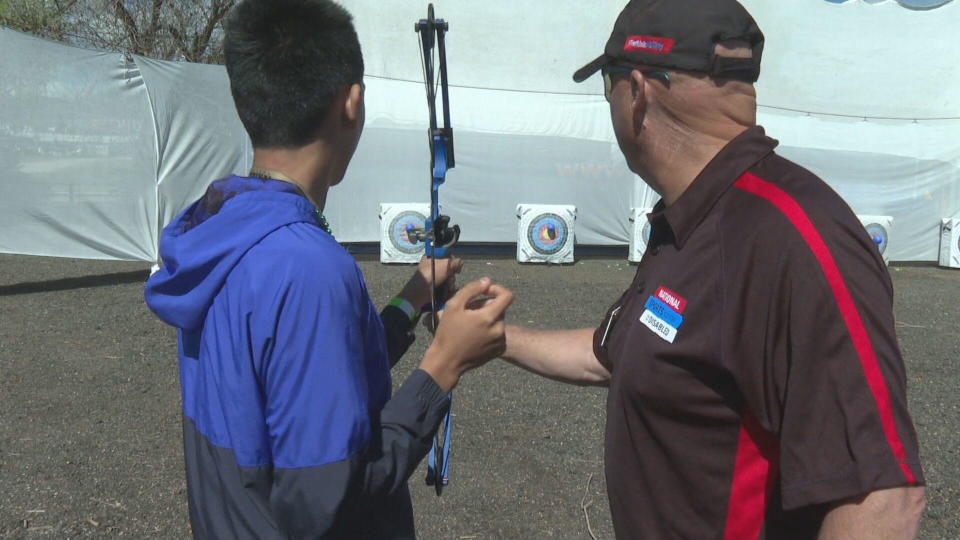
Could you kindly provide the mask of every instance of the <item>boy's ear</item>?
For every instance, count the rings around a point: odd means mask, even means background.
[[[361,83],[355,83],[346,88],[346,97],[343,109],[344,119],[351,124],[358,122],[362,117],[363,111],[364,85]]]

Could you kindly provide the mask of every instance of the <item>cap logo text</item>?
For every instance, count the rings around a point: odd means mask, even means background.
[[[638,51],[647,52],[655,54],[668,54],[674,45],[675,41],[669,38],[636,35],[627,37],[624,47],[624,51]]]

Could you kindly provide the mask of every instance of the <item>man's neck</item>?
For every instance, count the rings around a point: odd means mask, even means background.
[[[306,146],[294,149],[278,148],[254,148],[253,167],[278,172],[283,176],[288,177],[278,179],[291,181],[301,188],[309,200],[322,211],[324,207],[329,187],[339,179],[332,178],[336,173],[336,167],[326,146],[320,140]]]
[[[666,205],[671,205],[677,201],[709,163],[729,142],[747,128],[742,126],[730,126],[729,128],[703,131],[693,131],[671,128],[660,131],[658,137],[648,145],[647,154],[643,160],[646,170],[642,175],[647,181],[656,186]]]

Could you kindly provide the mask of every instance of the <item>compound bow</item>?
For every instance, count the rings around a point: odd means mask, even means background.
[[[436,280],[435,259],[449,256],[449,250],[459,241],[460,229],[458,225],[450,225],[450,217],[440,213],[439,188],[444,184],[447,171],[455,166],[454,148],[449,106],[445,40],[448,24],[444,19],[435,19],[433,5],[429,3],[427,18],[415,22],[415,30],[420,36],[424,77],[429,115],[430,177],[431,209],[423,227],[408,231],[408,237],[413,241],[423,241],[425,246],[425,255],[431,259],[431,299],[430,304],[432,331],[436,330],[437,319],[436,314],[446,300],[446,289],[437,287]],[[438,497],[449,482],[449,457],[452,427],[451,412],[453,399],[451,394],[451,408],[446,413],[442,423],[442,432],[437,432],[428,458],[427,485],[434,485]],[[434,76],[434,53],[435,49],[439,60],[438,74],[442,101],[443,127],[438,127],[436,104],[437,86]]]

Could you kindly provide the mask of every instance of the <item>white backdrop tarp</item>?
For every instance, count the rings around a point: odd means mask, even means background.
[[[159,228],[218,177],[249,170],[252,150],[234,111],[224,68],[161,61],[74,49],[0,28],[0,219],[0,252],[76,257],[156,260]],[[896,219],[889,249],[892,260],[936,260],[939,219],[960,214],[960,41],[952,38],[960,19],[960,1],[929,11],[908,10],[896,2],[744,1],[768,37],[759,89],[760,121],[781,144],[779,152],[820,174],[861,214],[891,215]],[[578,207],[577,243],[597,245],[628,244],[631,206],[651,206],[658,197],[626,168],[615,142],[599,79],[573,84],[571,72],[600,53],[623,0],[593,2],[588,10],[578,0],[551,1],[551,8],[502,0],[468,2],[435,1],[437,14],[449,20],[448,53],[457,162],[442,193],[445,210],[461,225],[467,242],[515,242],[517,203],[570,204]],[[379,240],[378,208],[381,202],[422,202],[428,199],[426,108],[414,21],[425,14],[424,2],[343,1],[355,17],[367,69],[367,126],[346,180],[331,191],[326,212],[340,242],[371,242]]]
[[[134,65],[121,56],[74,49],[0,29],[0,196],[0,251],[6,252],[83,258],[154,259],[156,222],[155,141],[146,89]]]

